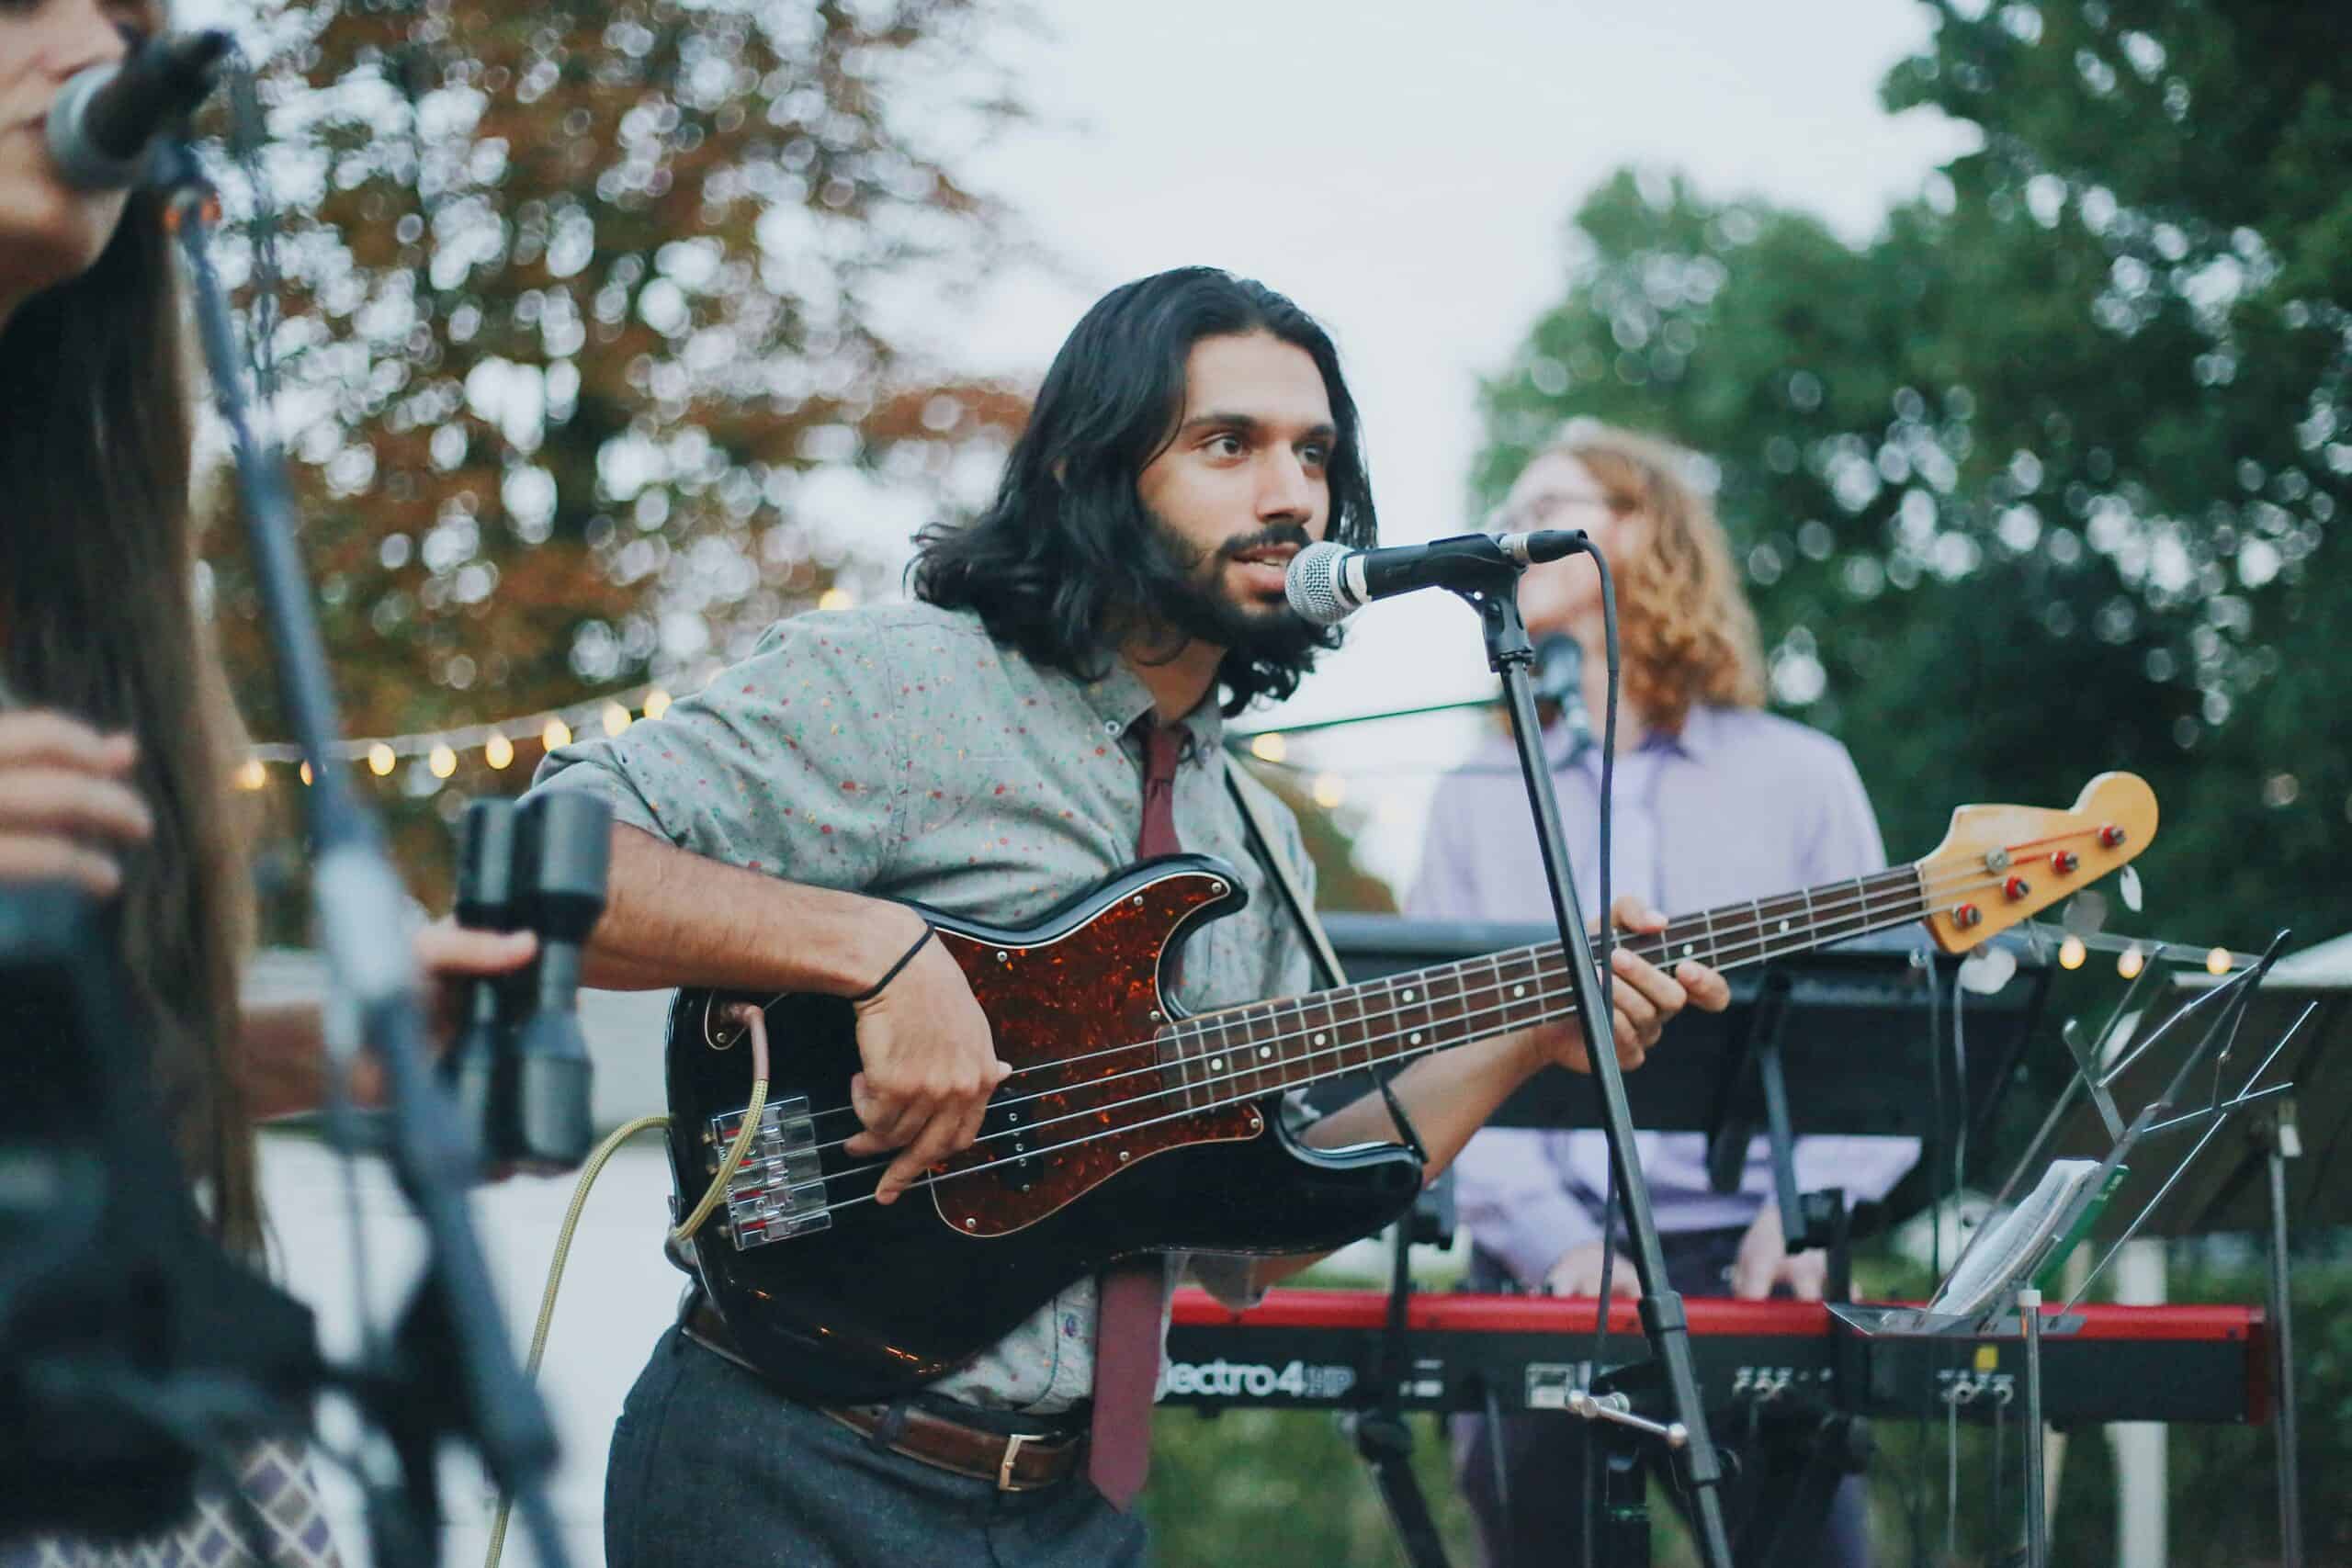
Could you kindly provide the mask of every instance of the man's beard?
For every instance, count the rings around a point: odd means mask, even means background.
[[[1289,543],[1303,549],[1313,541],[1303,527],[1281,522],[1204,552],[1146,507],[1143,511],[1148,525],[1143,554],[1146,601],[1143,619],[1164,635],[1170,655],[1185,641],[1196,641],[1287,671],[1305,672],[1325,643],[1323,629],[1303,619],[1285,602],[1257,608],[1238,603],[1220,582],[1225,564],[1241,553]]]

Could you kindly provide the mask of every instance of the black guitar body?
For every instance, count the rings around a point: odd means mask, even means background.
[[[1167,1056],[1172,1009],[1159,992],[1159,964],[1193,926],[1238,908],[1244,895],[1222,863],[1182,854],[1128,868],[1022,930],[991,928],[926,911],[967,976],[1014,1074],[998,1093],[981,1139],[886,1208],[869,1200],[883,1158],[850,1158],[836,1145],[859,1129],[848,1108],[850,1077],[860,1069],[850,1004],[828,996],[787,996],[764,1002],[773,1077],[763,1134],[722,1205],[686,1247],[704,1285],[744,1354],[795,1397],[824,1404],[885,1398],[937,1379],[1005,1336],[1066,1286],[1125,1256],[1180,1250],[1280,1254],[1324,1250],[1374,1232],[1403,1212],[1419,1187],[1419,1162],[1408,1150],[1382,1144],[1330,1152],[1305,1146],[1279,1114],[1281,1095],[1245,1096]],[[701,1197],[732,1134],[752,1090],[751,1048],[724,1010],[745,998],[690,989],[673,1004],[666,1056],[671,1159],[682,1212]]]

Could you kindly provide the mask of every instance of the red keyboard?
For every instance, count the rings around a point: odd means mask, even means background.
[[[1859,1337],[1816,1303],[1685,1298],[1699,1382],[1712,1410],[1829,1408],[1878,1416],[1940,1416],[1952,1405],[1972,1419],[2021,1415],[2024,1351],[2019,1338],[1929,1339]],[[2267,1418],[2269,1356],[2263,1314],[2239,1305],[2085,1306],[2043,1319],[2043,1411],[2058,1423],[2135,1420],[2256,1423]],[[1342,1408],[1372,1404],[1389,1305],[1385,1292],[1283,1290],[1239,1314],[1193,1288],[1178,1292],[1169,1344],[1171,1403]],[[1562,1408],[1567,1390],[1586,1382],[1595,1304],[1589,1299],[1430,1292],[1411,1297],[1401,1400],[1407,1409],[1461,1411]],[[1606,1360],[1611,1368],[1649,1359],[1633,1303],[1612,1303]]]

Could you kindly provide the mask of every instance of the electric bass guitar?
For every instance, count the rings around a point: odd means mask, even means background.
[[[852,1006],[839,997],[681,991],[670,1013],[666,1062],[673,1179],[684,1204],[705,1193],[740,1134],[754,1085],[739,1002],[763,1008],[774,1074],[755,1130],[715,1213],[684,1248],[741,1352],[786,1392],[819,1404],[880,1399],[937,1378],[1001,1337],[1062,1288],[1127,1255],[1172,1250],[1274,1254],[1323,1250],[1374,1232],[1404,1210],[1420,1185],[1419,1158],[1395,1145],[1309,1148],[1279,1114],[1282,1096],[1303,1086],[1577,1014],[1568,967],[1559,943],[1524,947],[1335,989],[1188,1016],[1162,991],[1161,966],[1196,928],[1239,908],[1245,897],[1227,865],[1189,853],[1135,864],[1018,930],[925,911],[968,978],[1012,1072],[992,1098],[979,1137],[887,1207],[871,1201],[887,1157],[849,1157],[841,1145],[860,1130],[848,1089],[860,1066]],[[1917,920],[1947,952],[1965,950],[2130,861],[2154,836],[2157,804],[2143,780],[2120,773],[2099,775],[2067,810],[1975,805],[1956,810],[1943,844],[1922,861],[1868,875],[1686,915],[1623,944],[1665,966],[1688,957],[1724,970]]]

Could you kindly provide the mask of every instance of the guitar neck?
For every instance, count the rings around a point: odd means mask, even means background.
[[[1278,1001],[1258,1003],[1183,1021],[1163,1037],[1162,1057],[1182,1083],[1217,1087],[1221,1097],[1272,1093],[1543,1023],[1575,1019],[1577,1002],[1565,951],[1556,940]],[[1618,944],[1663,968],[1689,959],[1725,971],[1922,919],[1929,906],[1921,866],[1907,865],[1770,897],[1735,903],[1676,918],[1658,932],[1620,937]]]

